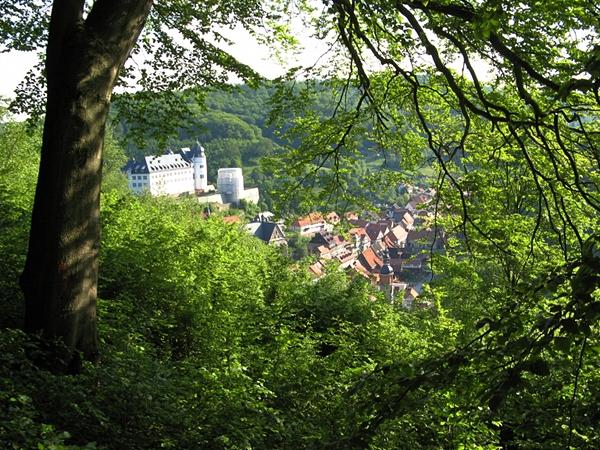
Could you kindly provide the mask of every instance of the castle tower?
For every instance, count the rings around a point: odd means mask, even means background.
[[[207,179],[207,163],[206,159],[205,150],[197,140],[192,149],[192,160],[194,175],[194,187],[196,191],[206,191],[208,186]]]
[[[244,184],[242,170],[241,168],[222,168],[218,170],[217,188],[226,203],[231,203],[238,204],[244,193]]]
[[[394,275],[394,270],[390,263],[390,258],[388,250],[386,249],[383,254],[383,265],[380,271],[380,278],[379,282],[380,288],[385,295],[388,300],[393,300],[393,286],[392,286]]]

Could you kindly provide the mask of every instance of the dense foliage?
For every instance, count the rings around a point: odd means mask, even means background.
[[[309,279],[304,268],[295,267],[278,251],[216,219],[203,220],[200,206],[188,201],[134,196],[117,189],[104,192],[99,316],[102,358],[99,364],[67,369],[68,375],[47,371],[44,361],[61,352],[59,342],[54,346],[11,329],[18,325],[18,315],[3,325],[1,333],[1,369],[2,415],[0,421],[0,443],[7,448],[61,448],[62,444],[106,448],[248,448],[285,447],[293,443],[302,447],[318,447],[328,442],[337,446],[353,428],[353,412],[345,404],[352,399],[351,390],[369,371],[397,360],[414,361],[439,352],[453,341],[452,323],[432,311],[411,315],[388,304],[361,279],[351,279],[337,272],[315,283]],[[17,165],[2,173],[2,193],[15,201],[3,206],[14,215],[30,206],[32,185],[12,176],[22,168]],[[3,236],[11,235],[14,247],[3,246],[3,263],[20,266],[27,229],[22,223],[5,223]],[[3,273],[3,317],[12,298],[19,298],[14,272]],[[28,161],[28,140],[19,140],[15,157],[24,163]],[[16,129],[26,136],[18,124],[3,129],[3,139]]]

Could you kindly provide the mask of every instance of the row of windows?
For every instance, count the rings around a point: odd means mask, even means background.
[[[169,178],[175,176],[181,175],[185,175],[188,176],[192,174],[192,171],[174,171],[176,172],[165,173],[161,173],[155,174],[154,178],[165,178],[165,177]],[[132,175],[132,179],[135,180],[146,180],[148,179],[148,175]],[[203,175],[200,176],[203,177]]]
[[[155,175],[155,179],[156,177],[161,178],[171,178],[171,177],[179,175],[184,175],[189,176],[193,173],[190,171],[176,171],[178,172],[164,173],[159,173]]]

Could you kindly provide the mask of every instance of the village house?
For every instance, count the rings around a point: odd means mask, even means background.
[[[339,224],[340,222],[340,218],[338,214],[334,211],[333,211],[326,214],[325,219],[328,223],[335,225]]]
[[[246,232],[260,239],[267,244],[276,245],[287,245],[287,241],[283,230],[279,224],[269,220],[264,216],[258,216],[254,221],[245,225]]]
[[[352,237],[353,241],[354,249],[359,253],[370,247],[371,243],[371,240],[367,233],[365,229],[361,227],[357,227],[359,228],[354,228],[350,229],[348,233]]]
[[[342,269],[346,269],[351,267],[355,265],[356,259],[356,253],[352,250],[346,249],[346,251],[337,255],[336,255],[335,259],[340,263],[340,268]]]
[[[401,225],[408,231],[414,228],[414,218],[413,213],[406,208],[393,205],[393,207],[388,210],[388,216],[393,220],[395,224]]]
[[[371,245],[377,242],[380,242],[384,237],[390,230],[392,222],[390,221],[381,221],[377,222],[373,222],[369,223],[364,227],[371,241]]]
[[[355,212],[350,211],[344,213],[344,217],[347,221],[358,220],[359,218],[358,214]]]
[[[316,262],[310,265],[308,269],[310,274],[313,278],[321,278],[325,273],[325,269],[323,264],[319,261]]]
[[[347,252],[351,244],[344,240],[341,236],[332,234],[331,232],[320,231],[312,237],[308,244],[308,253],[314,255],[327,254],[328,259],[334,258],[339,254]]]
[[[357,260],[357,264],[360,264],[370,274],[378,274],[380,269],[383,265],[383,261],[375,252],[372,248],[368,248],[362,252],[359,256]]]
[[[329,232],[333,230],[333,226],[325,221],[322,214],[314,212],[302,217],[300,217],[291,224],[290,230],[299,232],[300,236],[311,236],[321,231],[325,231]]]
[[[383,237],[383,242],[387,248],[395,247],[399,248],[403,248],[405,246],[408,235],[408,231],[401,225],[396,225]]]

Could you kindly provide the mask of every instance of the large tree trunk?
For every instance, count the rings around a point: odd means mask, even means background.
[[[34,204],[27,260],[20,280],[25,299],[25,331],[39,333],[46,340],[62,339],[72,355],[75,350],[82,352],[87,359],[97,356],[96,301],[100,231],[99,212],[103,139],[111,95],[118,73],[136,41],[152,5],[152,0],[96,0],[87,18],[83,17],[84,0],[55,0],[52,11],[46,59],[48,90],[40,169]]]

